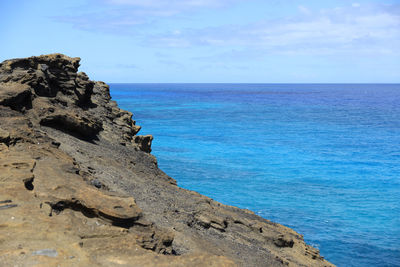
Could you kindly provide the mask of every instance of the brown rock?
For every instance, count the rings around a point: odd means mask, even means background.
[[[0,266],[226,266],[334,266],[321,257],[318,250],[307,245],[301,236],[291,229],[259,217],[250,211],[224,205],[197,193],[176,187],[176,181],[157,168],[157,160],[150,153],[153,136],[137,136],[140,126],[136,126],[131,113],[120,109],[111,98],[108,84],[90,81],[86,74],[78,72],[80,58],[72,58],[59,54],[52,54],[21,59],[7,60],[0,65]]]
[[[153,138],[153,136],[149,135],[142,136],[138,135],[140,136],[135,136],[134,141],[139,147],[142,151],[150,153],[151,151],[151,146]]]
[[[7,106],[15,110],[29,109],[32,105],[31,100],[31,91],[29,87],[25,85],[17,83],[7,83],[9,84],[5,85],[0,84],[0,105]]]
[[[100,122],[90,119],[91,118],[82,117],[78,115],[71,112],[65,112],[58,114],[53,114],[47,115],[40,120],[40,125],[51,127],[62,131],[70,134],[77,137],[90,139],[94,139],[98,133],[102,130],[102,126]]]

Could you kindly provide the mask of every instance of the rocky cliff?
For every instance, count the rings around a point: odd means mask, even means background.
[[[140,129],[132,119],[132,113],[120,109],[111,99],[108,84],[91,81],[85,73],[78,72],[80,58],[71,58],[58,53],[35,57],[7,60],[0,64],[0,266],[333,266],[320,256],[318,250],[306,244],[301,235],[288,228],[261,218],[250,211],[224,205],[195,192],[179,188],[174,180],[158,168],[156,158],[150,154],[152,137],[136,135]]]

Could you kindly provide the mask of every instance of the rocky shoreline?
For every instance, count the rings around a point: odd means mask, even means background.
[[[91,81],[86,74],[78,71],[80,59],[58,54],[51,54],[35,57],[7,60],[0,65],[0,266],[334,266],[319,255],[318,250],[306,244],[302,236],[291,229],[264,219],[250,211],[224,205],[195,192],[179,188],[175,180],[167,175],[158,168],[156,159],[151,153],[152,136],[137,135],[140,129],[132,118],[132,113],[120,109],[111,99],[108,84]]]

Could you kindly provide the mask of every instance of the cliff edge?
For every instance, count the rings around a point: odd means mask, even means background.
[[[305,243],[302,236],[291,229],[264,219],[250,211],[224,205],[195,192],[179,188],[174,180],[158,168],[156,158],[150,154],[152,137],[137,135],[140,129],[135,123],[130,112],[122,110],[111,99],[108,84],[91,81],[85,73],[78,71],[80,59],[57,54],[34,57],[8,60],[0,63],[0,266],[334,266],[319,255],[319,251]]]

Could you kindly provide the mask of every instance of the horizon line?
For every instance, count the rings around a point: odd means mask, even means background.
[[[400,82],[346,82],[105,82],[108,84],[298,84],[310,85],[311,84],[320,85],[324,84],[325,85],[331,84],[332,85],[359,85],[370,84],[381,85],[379,84],[388,85],[400,85]]]

